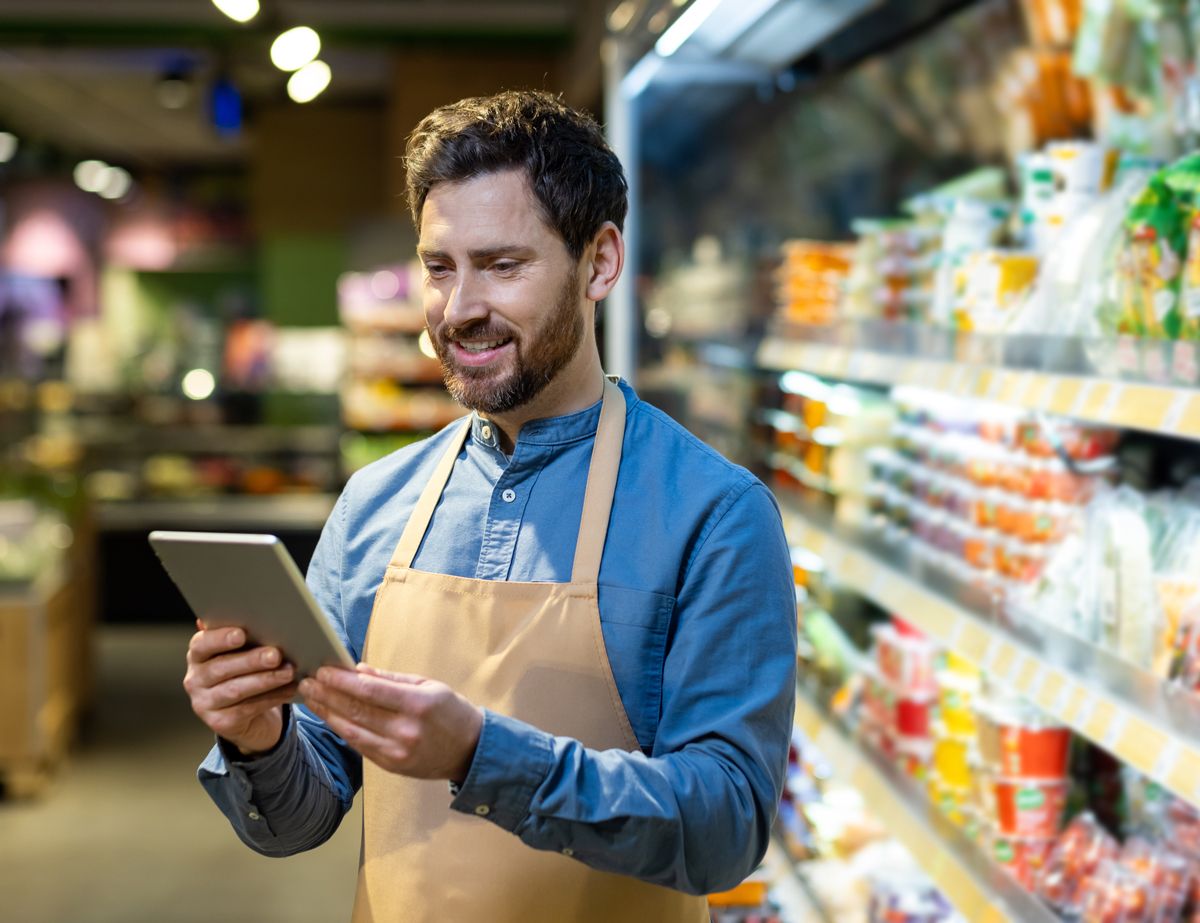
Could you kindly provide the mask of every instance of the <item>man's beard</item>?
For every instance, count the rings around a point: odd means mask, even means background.
[[[512,369],[499,378],[495,368],[461,366],[455,363],[450,348],[451,341],[466,339],[484,340],[509,338],[512,334],[506,329],[499,329],[483,321],[461,327],[448,327],[430,331],[431,339],[441,364],[444,384],[453,398],[467,408],[489,414],[504,413],[526,404],[535,398],[575,356],[584,337],[584,317],[579,307],[578,268],[572,267],[553,309],[540,328],[527,342],[513,336],[515,359]]]

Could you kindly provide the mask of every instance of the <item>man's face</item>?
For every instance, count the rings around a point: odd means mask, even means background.
[[[455,183],[440,183],[430,191],[422,212],[418,252],[425,269],[423,298],[426,321],[450,394],[466,407],[492,414],[503,413],[530,402],[574,357],[584,337],[583,295],[577,266],[559,236],[543,221],[522,172],[506,170]]]

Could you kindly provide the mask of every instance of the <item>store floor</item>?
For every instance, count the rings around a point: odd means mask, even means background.
[[[243,847],[194,779],[196,766],[212,739],[192,714],[180,684],[189,629],[107,627],[100,634],[97,650],[97,706],[80,742],[45,796],[32,802],[0,802],[0,919],[14,923],[175,923],[333,921],[348,919],[356,877],[360,829],[357,807],[332,840],[314,852],[287,859],[266,859]]]

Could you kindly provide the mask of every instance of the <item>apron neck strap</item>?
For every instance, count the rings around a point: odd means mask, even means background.
[[[620,387],[606,377],[601,412],[593,447],[571,577],[571,583],[597,583],[621,457],[626,415],[626,402]],[[471,417],[463,421],[437,465],[413,510],[392,556],[391,565],[410,569],[460,452],[471,429]]]
[[[621,458],[626,418],[626,403],[622,391],[611,379],[606,378],[604,384],[604,396],[589,469],[571,579],[572,583],[597,583]]]
[[[391,565],[406,568],[410,568],[427,530],[430,521],[459,454],[471,429],[472,418],[469,414],[456,431],[413,510],[392,556]]]

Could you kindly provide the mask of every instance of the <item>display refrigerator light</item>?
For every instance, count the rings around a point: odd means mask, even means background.
[[[206,369],[199,368],[191,370],[185,374],[182,380],[182,389],[185,396],[193,401],[200,401],[211,397],[215,390],[216,383],[213,374]]]
[[[0,132],[0,163],[6,163],[12,160],[16,153],[18,146],[18,139],[14,134],[7,132]]]
[[[102,183],[96,191],[102,197],[109,200],[118,200],[124,197],[129,191],[132,185],[132,179],[129,173],[120,167],[110,166],[102,173]]]

